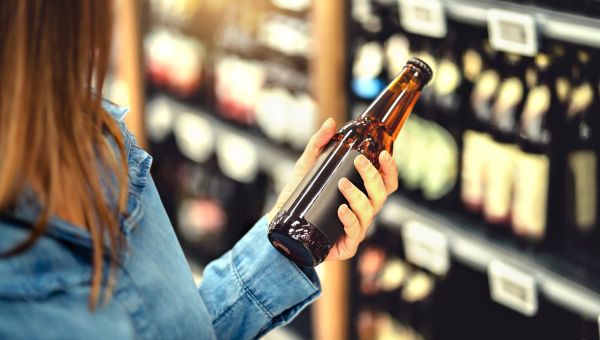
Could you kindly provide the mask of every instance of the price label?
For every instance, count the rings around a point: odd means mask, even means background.
[[[536,23],[533,16],[526,14],[498,9],[488,9],[487,14],[488,30],[491,46],[497,50],[509,52],[527,56],[535,56],[538,51],[538,41]]]
[[[398,0],[400,12],[400,22],[404,29],[412,33],[438,38],[442,38],[446,36],[447,30],[446,19],[443,5],[440,0]]]
[[[405,255],[408,261],[423,268],[427,269],[433,273],[440,275],[445,275],[449,269],[449,261],[448,242],[446,236],[439,231],[418,221],[412,220],[408,220],[403,225],[402,232]]]
[[[491,296],[493,300],[525,315],[530,316],[535,315],[538,309],[538,305],[536,283],[534,277],[501,261],[496,260],[491,262],[488,268],[488,274]]]

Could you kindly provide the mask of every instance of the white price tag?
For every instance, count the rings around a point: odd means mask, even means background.
[[[536,314],[538,309],[538,304],[536,284],[534,277],[501,261],[496,260],[491,262],[488,268],[488,274],[491,296],[493,300],[525,315],[532,316]]]
[[[538,51],[538,39],[535,19],[532,15],[498,9],[490,9],[487,11],[488,31],[491,45],[494,49],[518,54],[528,56],[535,56]]]
[[[408,261],[429,270],[433,273],[440,275],[444,275],[448,272],[450,263],[449,261],[448,242],[446,236],[441,232],[418,221],[412,220],[408,220],[403,224],[402,233],[405,255]]]
[[[445,37],[447,32],[446,18],[443,5],[440,0],[398,0],[400,12],[400,21],[404,29],[412,33],[438,38]]]

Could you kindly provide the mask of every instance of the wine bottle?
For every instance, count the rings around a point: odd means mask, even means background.
[[[484,173],[484,204],[483,209],[486,222],[493,226],[501,226],[508,230],[510,222],[512,187],[514,164],[517,147],[516,142],[518,117],[522,110],[525,96],[524,65],[520,56],[512,54],[505,54],[505,61],[503,65],[503,78],[491,113],[489,129],[492,137]]]
[[[465,100],[462,99],[468,94],[466,84],[462,75],[455,51],[455,39],[449,38],[441,52],[441,56],[437,65],[437,75],[432,87],[434,107],[430,124],[429,143],[429,151],[430,155],[426,173],[422,182],[422,195],[429,202],[437,206],[445,206],[450,207],[458,201],[459,187],[460,151],[462,144],[462,133],[463,127],[462,123]]]
[[[378,168],[378,155],[384,150],[392,151],[393,142],[418,99],[422,88],[428,83],[432,76],[431,70],[427,64],[416,58],[410,58],[403,71],[396,77],[363,114],[356,119],[344,125],[332,139],[314,166],[304,178],[270,224],[268,237],[273,245],[283,254],[300,265],[307,266],[315,266],[325,260],[331,248],[344,233],[344,227],[337,215],[338,206],[347,202],[338,189],[338,181],[345,176],[364,192],[363,182],[354,166],[354,159],[362,153]]]
[[[567,205],[567,225],[569,230],[570,240],[576,248],[598,249],[598,191],[597,142],[595,117],[600,109],[598,94],[593,87],[592,79],[599,79],[594,77],[594,67],[587,52],[579,51],[577,55],[578,63],[573,67],[571,76],[572,86],[566,111],[567,177],[566,185]]]
[[[484,196],[484,172],[491,142],[490,136],[488,132],[488,126],[494,100],[500,84],[500,78],[496,53],[486,40],[479,50],[475,50],[464,62],[471,62],[481,55],[482,61],[481,71],[472,70],[473,65],[469,63],[463,66],[466,79],[472,78],[474,82],[470,98],[470,108],[466,123],[466,129],[463,135],[463,147],[461,177],[461,199],[468,212],[478,213],[482,211]]]
[[[557,184],[556,168],[551,166],[559,155],[554,152],[553,147],[552,128],[561,110],[553,84],[555,74],[550,56],[541,52],[535,58],[535,81],[528,93],[521,116],[519,127],[518,142],[519,150],[516,154],[515,159],[514,186],[511,219],[513,233],[520,237],[539,245],[546,238],[549,225],[557,221],[547,215],[553,210],[548,209],[550,203],[549,195],[555,191],[552,187]],[[553,194],[554,201],[559,198]]]

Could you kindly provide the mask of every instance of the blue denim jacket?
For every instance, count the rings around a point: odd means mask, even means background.
[[[121,122],[126,111],[105,102],[105,107],[120,123],[125,139],[129,173],[128,213],[121,223],[122,231],[127,240],[127,250],[122,256],[113,297],[93,312],[88,309],[91,273],[91,239],[86,231],[57,218],[52,219],[48,230],[30,250],[17,256],[0,260],[0,339],[131,339],[135,338],[158,339],[245,339],[258,337],[273,328],[289,321],[319,295],[320,288],[318,279],[313,269],[301,269],[282,256],[267,242],[267,221],[263,217],[230,251],[206,267],[201,285],[196,286],[187,263],[149,173],[152,158],[137,146],[133,137]],[[10,217],[0,220],[0,251],[9,249],[29,234],[29,224],[36,219],[35,204],[23,202]]]

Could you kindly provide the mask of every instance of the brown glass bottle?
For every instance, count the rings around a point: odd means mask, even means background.
[[[379,169],[378,154],[387,149],[391,154],[393,142],[420,95],[420,90],[431,80],[432,72],[428,65],[417,58],[410,58],[403,70],[359,117],[343,126],[332,139],[314,166],[304,178],[270,224],[268,237],[272,244],[283,254],[298,264],[305,266],[315,266],[324,260],[332,247],[345,232],[336,212],[341,204],[348,203],[338,189],[338,181],[344,176],[365,192],[362,179],[354,167],[354,160],[360,153],[364,155]]]

